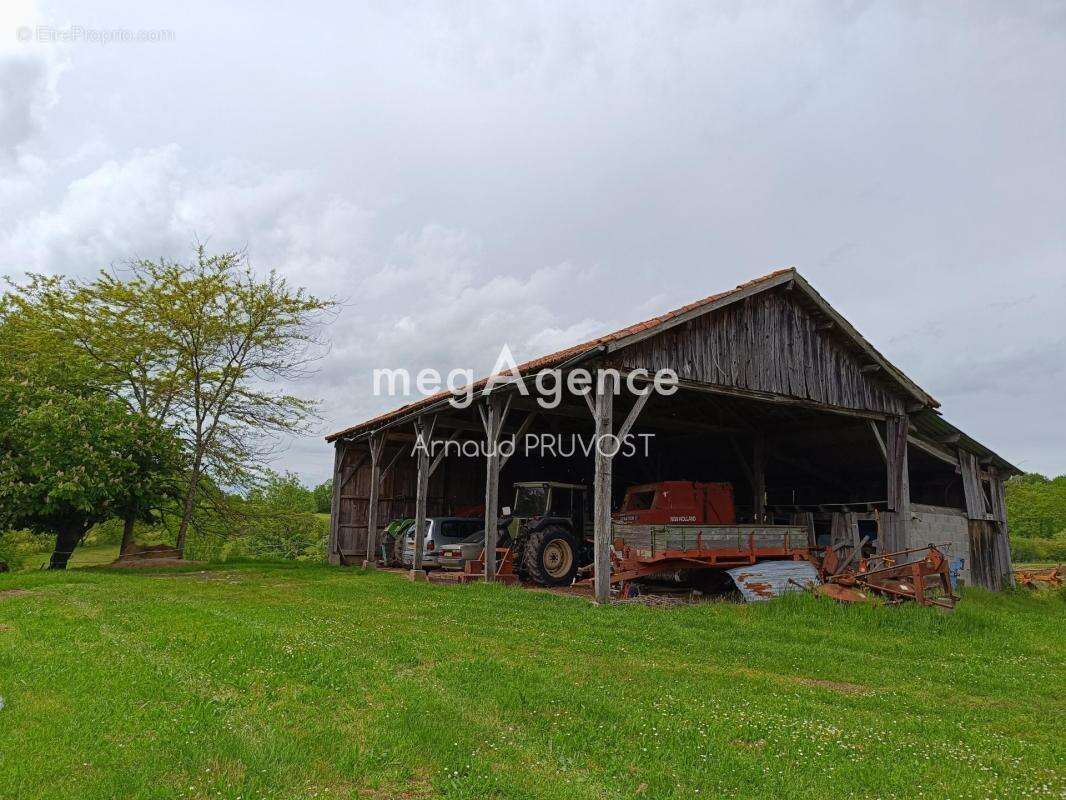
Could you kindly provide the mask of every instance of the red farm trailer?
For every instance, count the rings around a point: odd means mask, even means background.
[[[621,509],[613,515],[612,582],[622,584],[636,579],[697,569],[726,569],[767,560],[812,560],[808,529],[802,526],[755,523],[737,524],[731,484],[666,481],[635,486],[628,489]]]

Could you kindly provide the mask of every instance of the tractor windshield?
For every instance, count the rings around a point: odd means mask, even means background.
[[[516,490],[516,495],[514,515],[523,518],[543,516],[547,509],[549,490],[548,486],[518,486]]]

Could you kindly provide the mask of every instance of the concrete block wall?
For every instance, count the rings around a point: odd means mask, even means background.
[[[949,543],[947,547],[942,548],[950,561],[963,559],[963,567],[959,572],[959,579],[967,585],[972,585],[970,574],[970,563],[971,559],[968,520],[964,511],[952,508],[919,504],[912,504],[911,509],[912,514],[908,532],[908,547],[922,547],[932,543],[939,547],[945,543]]]

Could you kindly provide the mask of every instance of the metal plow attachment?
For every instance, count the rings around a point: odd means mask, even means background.
[[[1061,564],[1054,567],[1046,568],[1036,568],[1018,569],[1013,572],[1017,585],[1032,589],[1042,587],[1057,588],[1062,586],[1066,570]]]
[[[863,601],[876,596],[891,604],[913,601],[921,605],[952,609],[959,598],[953,593],[947,559],[937,547],[930,545],[926,548],[915,548],[861,558],[857,567],[841,566],[829,555],[823,562],[822,569],[826,587],[818,592],[843,602]]]

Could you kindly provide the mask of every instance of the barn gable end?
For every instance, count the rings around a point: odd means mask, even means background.
[[[781,287],[760,292],[621,347],[611,359],[622,368],[674,369],[682,380],[749,391],[791,397],[829,407],[891,415],[905,415],[908,400],[896,385],[882,377],[883,369],[795,291]]]

